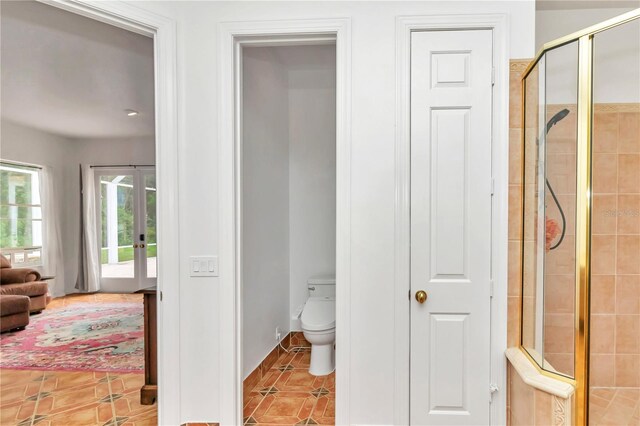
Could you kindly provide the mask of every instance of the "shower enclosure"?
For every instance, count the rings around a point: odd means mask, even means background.
[[[575,385],[575,424],[640,424],[640,13],[640,9],[546,44],[523,76],[523,123],[522,205],[523,217],[521,258],[522,264],[521,348],[542,373]]]

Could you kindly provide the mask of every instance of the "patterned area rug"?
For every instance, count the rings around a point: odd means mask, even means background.
[[[143,307],[141,303],[75,303],[56,309],[45,309],[41,314],[30,317],[30,323],[25,330],[0,335],[0,368],[39,370],[93,371],[140,373],[144,371]]]

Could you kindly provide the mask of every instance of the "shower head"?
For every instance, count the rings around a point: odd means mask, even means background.
[[[557,113],[547,122],[546,129],[546,133],[548,133],[553,126],[563,119],[568,115],[570,111],[569,110],[565,108]]]

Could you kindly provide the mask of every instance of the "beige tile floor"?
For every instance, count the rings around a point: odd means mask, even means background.
[[[640,426],[640,388],[591,388],[589,399],[589,422],[590,426]]]

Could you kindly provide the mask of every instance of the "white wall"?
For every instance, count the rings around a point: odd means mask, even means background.
[[[75,285],[77,276],[79,236],[79,164],[105,165],[122,164],[155,164],[155,149],[153,137],[145,137],[121,139],[94,139],[82,140],[70,139],[17,124],[7,120],[1,120],[0,158],[5,159],[52,167],[59,200],[58,205],[62,238],[62,253],[64,261],[65,283],[55,283],[54,297],[76,292]]]
[[[594,99],[596,103],[633,103],[640,102],[640,19],[635,22],[597,34],[594,39]],[[565,9],[537,10],[536,15],[536,45],[538,49],[545,43],[622,14],[631,9],[603,8],[593,9]],[[547,53],[547,104],[576,103],[577,89],[577,42]]]
[[[288,79],[289,91],[290,193],[290,286],[291,314],[306,301],[308,296],[307,279],[315,275],[335,274],[336,260],[336,66],[335,45],[306,47],[288,47],[289,67]],[[292,330],[301,331],[300,320],[291,320]]]
[[[351,80],[351,220],[352,228],[350,292],[354,295],[351,308],[350,419],[353,424],[393,424],[394,406],[393,388],[396,366],[406,368],[406,360],[394,360],[394,346],[381,344],[380,335],[392,342],[394,337],[394,249],[396,65],[396,16],[454,14],[508,13],[510,29],[509,50],[511,58],[531,58],[534,54],[534,1],[408,2],[143,2],[130,1],[134,6],[172,17],[177,23],[179,128],[180,262],[180,343],[181,421],[217,421],[220,417],[220,369],[231,368],[220,364],[219,352],[232,349],[219,347],[219,278],[189,278],[188,256],[206,253],[217,254],[219,246],[218,163],[218,71],[219,22],[236,21],[333,18],[351,18],[351,63],[353,76]]]
[[[288,96],[286,72],[272,48],[246,48],[243,57],[243,115],[242,234],[243,330],[243,377],[247,377],[276,345],[275,328],[280,327],[283,337],[289,330],[289,187]]]
[[[57,204],[57,214],[60,219],[60,225],[62,252],[65,262],[64,271],[66,279],[75,281],[76,274],[71,265],[67,265],[67,259],[76,260],[78,239],[74,237],[77,224],[69,215],[70,211],[69,204],[73,199],[73,195],[78,192],[78,177],[69,166],[69,160],[74,154],[74,145],[69,139],[23,126],[3,119],[1,123],[0,148],[0,158],[10,160],[43,166],[50,166],[57,194],[61,198]],[[65,294],[66,284],[53,280],[49,282],[51,295],[58,297]]]

